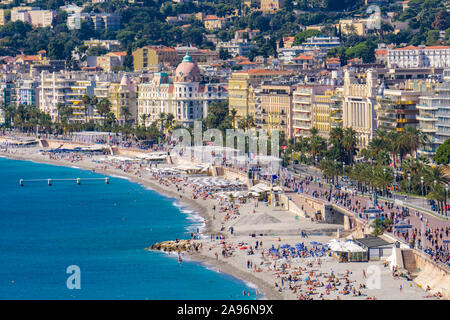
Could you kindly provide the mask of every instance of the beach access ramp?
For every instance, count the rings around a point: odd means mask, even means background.
[[[43,139],[39,139],[39,144],[41,148],[48,148],[49,146],[49,145],[48,141]]]

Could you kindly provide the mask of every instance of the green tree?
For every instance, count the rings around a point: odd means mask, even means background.
[[[450,138],[449,138],[441,145],[439,146],[433,159],[438,165],[442,164],[447,166],[450,162]]]
[[[108,114],[109,116],[111,112],[111,102],[106,98],[101,99],[103,100],[98,101],[97,106],[97,112],[103,119],[103,120],[104,125],[107,118]]]
[[[306,41],[306,39],[311,37],[316,36],[320,34],[320,31],[312,29],[308,29],[310,30],[305,30],[300,32],[296,34],[294,40],[293,45],[296,46],[300,45]]]

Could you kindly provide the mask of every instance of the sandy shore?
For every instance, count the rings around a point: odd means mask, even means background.
[[[217,212],[218,201],[210,198],[193,200],[189,186],[178,192],[175,185],[166,186],[153,179],[149,173],[143,171],[139,174],[129,173],[110,167],[105,170],[88,158],[74,162],[63,160],[53,160],[40,154],[37,147],[29,149],[17,149],[10,153],[0,152],[0,156],[18,160],[24,160],[61,166],[76,167],[111,176],[120,176],[142,185],[166,196],[172,197],[183,205],[192,209],[206,220],[203,234],[206,239],[195,241],[202,244],[202,249],[197,253],[186,254],[186,258],[201,262],[218,270],[255,285],[262,294],[264,299],[295,299],[311,291],[306,283],[301,283],[308,277],[316,279],[318,283],[325,281],[331,276],[336,278],[338,284],[347,283],[358,289],[366,283],[365,271],[369,267],[376,267],[380,274],[381,288],[361,289],[362,295],[342,294],[337,290],[324,294],[325,288],[319,285],[313,291],[311,295],[314,299],[366,299],[371,296],[380,299],[421,299],[428,298],[427,293],[412,282],[401,279],[393,280],[390,270],[380,262],[360,263],[340,263],[333,257],[294,259],[276,259],[268,256],[267,252],[272,246],[277,247],[283,244],[295,245],[297,243],[314,241],[325,243],[335,237],[334,233],[339,226],[314,223],[307,219],[301,218],[288,211],[270,207],[252,200],[239,206],[239,215],[233,216],[228,220],[224,221],[225,214]],[[233,254],[227,258],[221,255],[222,248],[221,241],[209,236],[220,234],[225,237],[226,243],[233,248]],[[248,255],[248,250],[240,250],[241,246],[254,247],[254,255]],[[302,230],[309,234],[308,239],[302,239],[299,235]],[[297,276],[298,280],[287,279],[293,274]],[[255,246],[257,241],[263,243],[256,250]],[[229,230],[229,226],[234,228],[233,235]],[[292,289],[291,284],[297,284],[296,288]]]
[[[114,168],[109,168],[105,170],[101,170],[98,166],[90,160],[84,159],[80,161],[74,162],[63,160],[53,160],[38,153],[38,149],[32,148],[28,149],[18,149],[10,153],[0,151],[0,156],[15,160],[31,161],[34,162],[59,166],[73,167],[77,167],[84,170],[94,170],[98,173],[110,176],[117,176],[126,178],[133,182],[138,183],[165,196],[173,198],[184,206],[193,210],[207,221],[202,233],[206,234],[215,233],[215,229],[219,224],[213,224],[209,211],[215,204],[210,201],[193,200],[186,196],[180,199],[180,195],[174,187],[168,187],[158,184],[156,181],[137,176]],[[250,274],[241,271],[232,265],[222,261],[218,262],[211,258],[199,255],[191,258],[206,265],[214,265],[222,272],[224,272],[244,281],[254,284],[263,295],[263,299],[284,299],[279,293],[260,279]]]

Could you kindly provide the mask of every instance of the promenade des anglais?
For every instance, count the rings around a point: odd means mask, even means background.
[[[381,1],[205,0],[81,1],[7,0],[0,2],[0,226],[0,300],[362,300],[448,300],[450,296],[450,202],[450,2],[438,0]],[[179,312],[191,315],[196,309],[184,303]],[[270,304],[253,310],[272,311]]]

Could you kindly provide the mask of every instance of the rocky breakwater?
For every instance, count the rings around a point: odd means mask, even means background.
[[[167,241],[153,244],[153,245],[146,249],[149,250],[155,250],[167,252],[188,252],[193,250],[198,251],[199,246],[202,246],[190,240],[176,240],[174,241]]]

